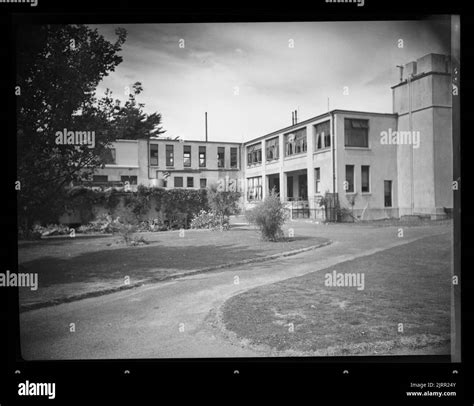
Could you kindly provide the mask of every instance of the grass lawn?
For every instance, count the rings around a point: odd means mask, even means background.
[[[231,298],[222,306],[222,320],[227,330],[240,342],[297,355],[367,355],[418,354],[435,349],[436,354],[449,354],[450,323],[451,255],[451,241],[449,233],[437,236],[423,238],[414,242],[340,264],[333,268],[253,289]],[[334,271],[341,273],[365,273],[365,288],[325,286],[325,275]],[[403,323],[403,332],[398,332],[399,323]]]
[[[183,237],[177,232],[140,233],[151,244],[142,246],[128,247],[122,244],[117,244],[118,237],[52,239],[20,243],[19,248],[19,272],[38,272],[38,290],[22,289],[20,293],[20,302],[25,304],[59,299],[73,295],[87,294],[87,292],[120,287],[128,276],[130,284],[148,280],[162,280],[172,275],[184,273],[202,268],[234,263],[244,259],[257,258],[320,244],[328,240],[323,238],[301,235],[279,242],[269,242],[261,241],[257,232],[253,230],[234,228],[229,231],[220,232],[185,230]]]

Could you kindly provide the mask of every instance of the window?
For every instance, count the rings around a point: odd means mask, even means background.
[[[205,178],[201,178],[200,181],[200,188],[203,189],[207,187],[207,179]]]
[[[237,148],[233,147],[231,147],[230,150],[230,164],[231,168],[237,168],[238,154]]]
[[[174,187],[183,187],[183,177],[174,177]]]
[[[315,125],[315,135],[316,139],[315,146],[316,150],[330,147],[330,138],[331,140],[330,131],[330,122],[329,120],[322,123]]]
[[[262,158],[262,147],[261,143],[259,143],[251,146],[247,147],[247,164],[248,166],[257,164],[261,164]]]
[[[315,193],[321,193],[320,186],[320,168],[315,168]]]
[[[370,191],[370,184],[369,180],[370,176],[370,167],[368,166],[361,166],[361,192],[364,193],[369,193]]]
[[[262,177],[255,177],[251,178],[247,178],[247,200],[251,201],[252,200],[261,200],[262,198]]]
[[[346,193],[353,193],[354,191],[354,165],[346,165],[346,176],[345,180],[344,189]]]
[[[369,127],[368,124],[368,120],[352,119],[348,119],[346,118],[344,122],[345,146],[348,147],[368,147],[368,131]]]
[[[306,128],[301,129],[285,135],[285,146],[286,156],[289,156],[306,152],[307,148],[306,139]]]
[[[137,183],[137,176],[121,176],[121,182],[126,183],[124,182],[129,182],[130,185],[136,185]]]
[[[385,180],[384,183],[384,206],[387,207],[392,207],[392,181],[390,180]]]
[[[103,183],[108,182],[108,176],[106,175],[93,175],[93,180],[91,180],[95,183]]]
[[[192,188],[194,187],[194,178],[192,177],[187,177],[187,187]]]
[[[199,167],[206,167],[206,147],[204,146],[199,146]]]
[[[225,164],[225,147],[218,147],[218,157],[217,155],[218,163],[218,168],[224,168]]]
[[[104,164],[116,164],[116,149],[114,148],[107,148],[102,152],[101,157],[101,159]]]
[[[150,144],[150,166],[158,166],[158,144]]]
[[[172,145],[166,145],[166,166],[172,167],[173,165],[174,167],[174,146]]]
[[[190,167],[191,165],[191,146],[187,145],[186,144],[183,148],[183,163],[184,167]]]
[[[279,159],[279,139],[280,138],[276,137],[269,140],[266,140],[266,160],[269,161],[275,160]]]

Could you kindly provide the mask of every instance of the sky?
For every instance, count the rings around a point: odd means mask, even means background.
[[[100,97],[108,87],[115,97],[125,100],[125,88],[140,80],[145,90],[137,97],[139,102],[145,103],[145,113],[157,112],[162,114],[164,136],[189,140],[205,140],[204,113],[208,112],[208,140],[243,142],[291,125],[291,111],[298,110],[298,122],[327,112],[331,108],[388,113],[392,112],[391,86],[398,83],[400,74],[396,65],[405,64],[429,53],[450,54],[450,24],[434,19],[417,21],[374,21],[254,23],[203,23],[181,24],[90,25],[110,41],[115,41],[115,27],[124,27],[129,34],[120,54],[124,61],[99,84],[96,92]]]

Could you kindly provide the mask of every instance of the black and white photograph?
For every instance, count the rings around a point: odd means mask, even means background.
[[[454,15],[428,15],[418,19],[337,21],[56,24],[22,24],[16,31],[16,182],[18,234],[18,272],[2,269],[1,286],[18,286],[21,357],[27,361],[157,359],[392,357],[401,363],[405,356],[445,356],[447,362],[460,362],[459,275],[454,266],[456,197],[460,184],[454,172],[460,145],[453,128],[460,125],[452,110],[458,91],[460,18]]]

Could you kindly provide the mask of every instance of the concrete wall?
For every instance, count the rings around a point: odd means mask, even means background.
[[[446,64],[446,59],[440,55],[421,57],[417,62],[417,75],[409,82],[405,81],[393,87],[394,111],[399,114],[398,127],[400,131],[420,131],[420,148],[415,148],[411,145],[399,145],[397,152],[398,176],[398,203],[401,215],[420,214],[435,217],[444,215],[444,207],[452,207],[452,138],[450,76],[447,72],[451,69]],[[411,92],[412,120],[410,127],[409,98]]]
[[[352,194],[344,192],[345,170],[345,165],[354,165],[354,190],[357,194],[355,200],[354,211],[361,215],[365,208],[364,217],[367,210],[379,210],[379,217],[386,217],[388,212],[394,212],[393,208],[397,208],[397,149],[395,145],[382,145],[381,140],[381,132],[390,129],[397,130],[397,117],[392,115],[347,112],[349,113],[337,113],[335,122],[336,144],[336,177],[337,189],[341,206],[348,208],[352,208],[347,199]],[[344,118],[369,119],[369,139],[368,148],[344,147]],[[370,167],[369,176],[370,192],[366,193],[361,193],[361,168],[364,164]],[[384,206],[384,180],[392,180],[392,207],[388,211]]]

